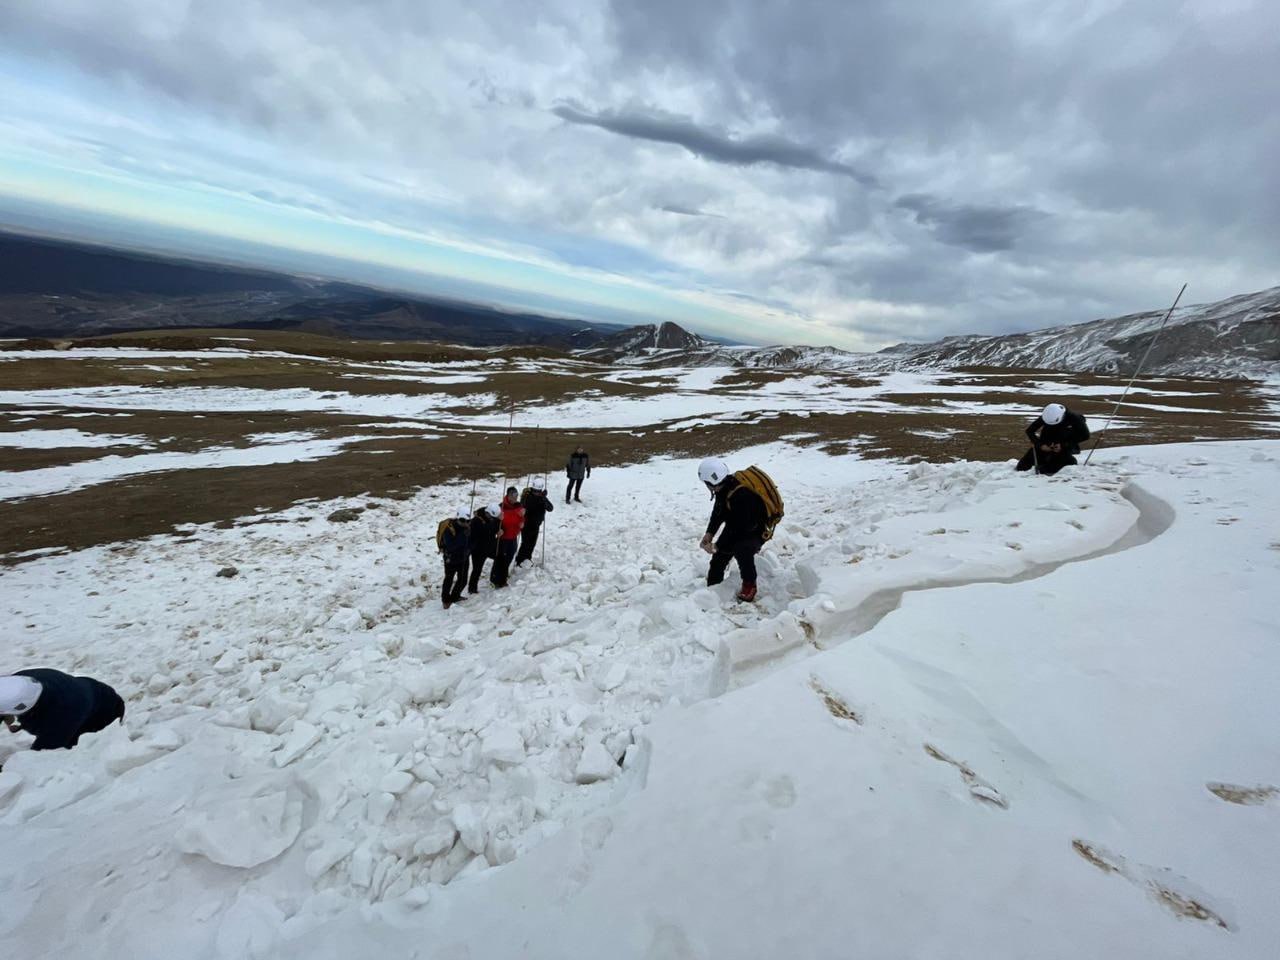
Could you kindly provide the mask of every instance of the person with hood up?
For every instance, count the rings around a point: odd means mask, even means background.
[[[700,547],[711,556],[706,582],[709,587],[723,582],[729,561],[736,560],[743,583],[736,599],[747,602],[755,601],[757,593],[757,573],[755,557],[772,533],[772,523],[776,523],[761,495],[741,481],[722,459],[710,458],[703,461],[698,470],[699,477],[713,495],[713,511]],[[714,539],[723,526],[719,539]],[[769,482],[776,498],[776,491]]]
[[[444,561],[444,576],[442,584],[442,602],[445,609],[465,599],[462,594],[467,582],[467,574],[470,555],[471,515],[469,508],[464,505],[459,507],[454,516],[441,522],[437,532],[437,544]]]
[[[517,550],[517,540],[524,525],[524,509],[519,501],[517,488],[513,486],[508,489],[501,506],[502,511],[500,536],[497,547],[497,554],[491,572],[490,581],[493,586],[500,588],[506,587],[508,583],[510,567]]]
[[[1077,465],[1076,455],[1080,453],[1080,445],[1089,439],[1090,432],[1084,416],[1071,411],[1062,403],[1049,403],[1038,417],[1028,425],[1025,432],[1032,445],[1016,466],[1017,471],[1034,470],[1038,473],[1051,476],[1067,465]]]
[[[581,503],[580,495],[583,479],[590,477],[591,471],[590,458],[583,447],[579,445],[568,459],[566,467],[566,475],[568,479],[565,504],[569,504],[571,499],[577,502]]]
[[[540,529],[547,513],[555,511],[547,495],[545,481],[541,478],[534,478],[531,482],[531,486],[522,493],[521,504],[524,509],[524,526],[521,534],[519,550],[514,561],[517,566],[531,560],[539,539]]]
[[[477,510],[471,522],[470,541],[470,562],[471,570],[467,593],[478,594],[480,578],[487,560],[496,560],[501,524],[502,509],[500,503],[496,502]]]
[[[0,676],[0,715],[11,732],[26,731],[34,736],[33,750],[69,749],[76,746],[81,736],[101,731],[116,721],[122,721],[125,711],[124,701],[113,688],[93,678],[72,676],[54,669],[35,668],[17,671],[14,675]]]

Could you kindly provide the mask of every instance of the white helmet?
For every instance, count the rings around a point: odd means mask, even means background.
[[[26,712],[37,702],[42,692],[42,686],[38,681],[26,676],[13,675],[0,677],[0,715],[17,716]]]
[[[698,469],[698,475],[700,480],[713,486],[720,484],[729,476],[730,472],[726,462],[718,458],[708,458],[703,460]]]
[[[531,485],[533,490],[540,491],[545,490],[545,481],[540,477],[538,478],[534,478]]]
[[[472,515],[470,510],[466,505],[458,506],[458,509],[456,515],[457,519],[464,520],[469,520]]]
[[[494,517],[500,517],[502,511],[501,504],[497,502],[492,503],[486,508],[490,515]]]
[[[1049,403],[1042,412],[1041,419],[1048,425],[1056,425],[1061,423],[1067,411],[1065,406],[1059,403]]]

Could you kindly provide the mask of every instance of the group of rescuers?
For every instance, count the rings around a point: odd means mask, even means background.
[[[503,501],[472,512],[466,506],[438,526],[437,543],[444,559],[443,604],[446,608],[464,599],[463,590],[477,594],[484,563],[493,559],[489,582],[500,588],[507,585],[511,565],[531,561],[546,514],[555,510],[539,477],[521,495],[516,487],[508,487]],[[783,516],[783,502],[771,478],[756,466],[733,472],[722,459],[708,458],[699,465],[698,476],[713,498],[712,514],[698,546],[711,556],[705,582],[711,587],[722,582],[731,561],[736,562],[742,579],[737,600],[753,602],[757,595],[756,556]],[[124,717],[125,703],[113,688],[92,678],[71,676],[52,669],[28,669],[0,678],[0,716],[11,730],[24,730],[35,736],[32,750],[73,748],[81,735],[101,730]],[[1016,470],[1051,475],[1076,462],[1076,456],[1091,433],[1083,416],[1053,402],[1025,429],[1032,448],[1017,462]],[[578,446],[566,463],[565,503],[580,502],[582,482],[591,475],[590,457]]]

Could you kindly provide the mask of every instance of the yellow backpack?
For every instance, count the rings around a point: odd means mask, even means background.
[[[437,530],[436,541],[438,550],[443,551],[443,547],[444,537],[446,533],[452,526],[454,522],[454,518],[448,518],[439,522]]]
[[[751,491],[761,498],[766,508],[766,524],[761,538],[765,541],[771,540],[777,525],[784,516],[784,504],[776,485],[768,475],[758,467],[754,465],[733,474],[741,486]]]

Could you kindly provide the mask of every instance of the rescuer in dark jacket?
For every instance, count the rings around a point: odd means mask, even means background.
[[[534,550],[539,540],[540,530],[547,513],[554,511],[554,507],[546,493],[545,482],[540,478],[533,478],[530,488],[525,490],[521,498],[521,503],[525,512],[525,523],[521,532],[520,545],[515,560],[517,566],[532,559]]]
[[[486,561],[495,559],[497,555],[498,539],[501,527],[501,504],[495,503],[477,510],[471,522],[470,541],[470,561],[471,569],[468,587],[468,594],[476,594],[479,589],[479,582]]]
[[[442,584],[442,602],[445,609],[463,600],[462,592],[467,583],[467,573],[470,554],[470,529],[471,515],[468,507],[462,505],[453,517],[441,523],[438,533],[438,545],[444,561],[444,578]]]
[[[741,484],[722,460],[712,458],[703,461],[699,468],[699,476],[714,495],[713,511],[700,547],[711,555],[706,584],[711,586],[721,583],[731,559],[737,561],[742,580],[742,587],[736,598],[745,601],[754,601],[757,591],[757,575],[755,557],[762,547],[768,522],[768,509],[759,495]],[[718,540],[713,539],[722,527]]]
[[[1016,469],[1022,471],[1034,469],[1043,475],[1054,475],[1065,466],[1078,464],[1075,455],[1080,454],[1080,445],[1089,439],[1090,433],[1086,420],[1082,415],[1072,412],[1064,404],[1052,403],[1045,407],[1040,416],[1026,427],[1026,434],[1033,445],[1018,463]]]
[[[32,750],[67,749],[76,746],[81,736],[100,731],[112,723],[124,719],[125,703],[113,688],[92,678],[72,676],[53,669],[35,668],[19,671],[12,675],[0,677],[0,713],[11,731],[23,730],[35,736]]]

